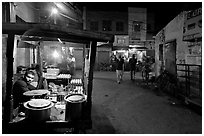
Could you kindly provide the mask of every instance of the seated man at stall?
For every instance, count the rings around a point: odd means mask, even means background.
[[[16,72],[16,74],[14,76],[14,83],[19,79],[23,77],[25,73],[27,68],[24,66],[18,66]]]
[[[21,78],[16,81],[13,86],[13,100],[14,106],[13,104],[14,108],[13,106],[14,109],[20,106],[22,103],[27,101],[26,97],[22,94],[25,92],[36,89],[35,87],[30,84],[34,79],[34,75],[35,75],[33,71],[26,71],[26,72],[24,76],[24,77]]]

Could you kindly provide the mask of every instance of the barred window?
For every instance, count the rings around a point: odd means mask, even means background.
[[[104,31],[112,31],[112,22],[109,20],[103,20],[102,25],[103,28],[101,29]]]
[[[140,32],[141,28],[141,24],[139,22],[135,21],[133,21],[133,32]]]

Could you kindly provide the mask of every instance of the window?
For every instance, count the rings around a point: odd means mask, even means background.
[[[104,31],[112,31],[112,27],[111,29],[112,25],[112,22],[109,20],[103,20],[102,25],[103,28],[101,29]]]
[[[123,22],[116,22],[116,31],[124,31],[124,26]]]
[[[90,30],[94,31],[98,31],[98,22],[96,21],[91,21],[90,24]]]
[[[117,43],[122,44],[120,43],[124,44],[125,43],[125,39],[119,38],[117,38]]]
[[[160,44],[159,47],[159,60],[162,61],[163,61],[163,44]]]
[[[195,27],[195,23],[190,24],[188,26],[188,30],[194,29]]]
[[[141,25],[139,22],[135,21],[133,21],[133,32],[138,32],[139,31],[140,33]]]

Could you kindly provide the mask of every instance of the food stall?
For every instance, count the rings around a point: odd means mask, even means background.
[[[10,23],[2,23],[2,32],[6,37],[7,45],[6,56],[7,62],[6,71],[7,69],[6,78],[6,98],[4,106],[2,128],[3,133],[50,133],[77,133],[81,130],[84,130],[92,126],[91,116],[93,73],[95,59],[96,53],[96,48],[97,42],[113,42],[113,37],[112,35],[93,32],[80,30],[56,25],[45,24],[27,23],[22,24]],[[29,42],[34,41],[38,43],[37,58],[40,65],[41,70],[43,69],[43,65],[42,54],[41,49],[44,41],[49,41],[54,42],[59,40],[64,42],[83,43],[83,58],[85,58],[85,51],[88,46],[89,50],[89,58],[90,64],[89,73],[88,77],[84,76],[84,71],[82,68],[82,77],[78,78],[73,76],[69,73],[63,74],[65,73],[59,74],[56,69],[53,73],[53,69],[47,69],[48,71],[47,75],[44,75],[48,81],[50,77],[50,79],[55,80],[63,80],[64,83],[57,87],[55,86],[50,87],[52,90],[35,90],[23,95],[31,96],[31,98],[23,105],[26,110],[25,115],[23,115],[17,111],[14,111],[12,104],[13,99],[12,95],[13,75],[13,53],[15,42],[15,35],[20,35],[22,41],[27,41]],[[15,119],[13,116],[15,112]]]

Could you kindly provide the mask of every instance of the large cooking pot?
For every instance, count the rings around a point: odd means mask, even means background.
[[[53,106],[55,104],[50,101],[45,99],[33,99],[29,101],[24,103],[24,107],[26,108],[25,116],[26,114],[26,119],[30,121],[37,122],[46,121],[50,119],[51,111],[51,109]]]
[[[64,99],[66,102],[65,120],[68,121],[79,120],[81,118],[82,112],[82,106],[85,101],[85,96],[82,94],[68,94],[70,95],[66,95],[64,98]]]

